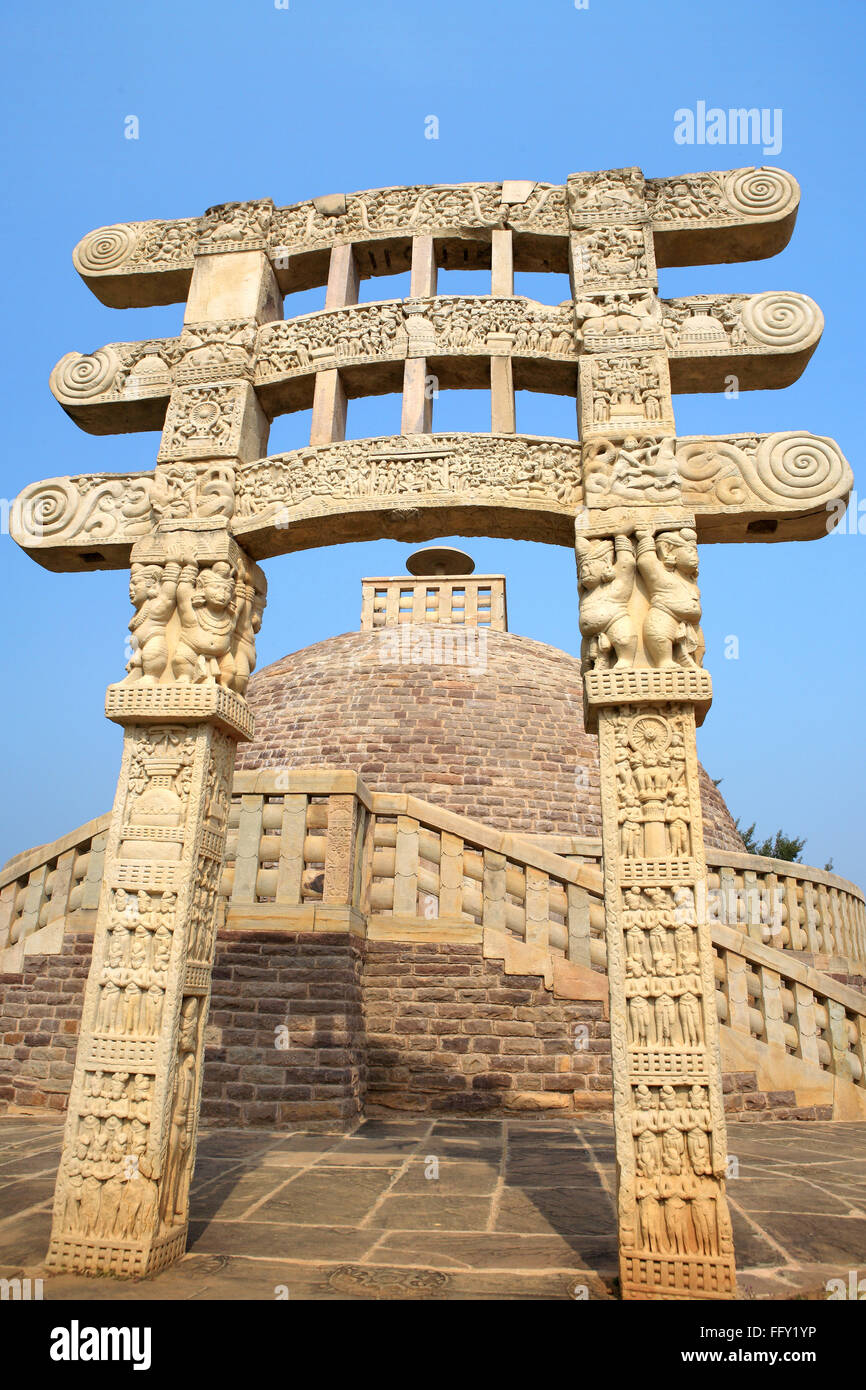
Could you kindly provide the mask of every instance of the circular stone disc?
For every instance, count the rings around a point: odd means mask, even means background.
[[[472,558],[466,553],[456,549],[435,546],[418,550],[408,557],[406,564],[409,573],[418,576],[468,575],[474,571],[475,564]]]

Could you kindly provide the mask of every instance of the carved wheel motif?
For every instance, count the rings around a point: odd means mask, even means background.
[[[665,720],[655,715],[641,715],[632,721],[628,734],[628,743],[636,753],[653,756],[666,751],[671,741],[671,731]]]

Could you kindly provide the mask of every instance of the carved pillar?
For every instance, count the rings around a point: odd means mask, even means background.
[[[153,532],[132,547],[130,595],[136,611],[130,624],[132,652],[126,678],[107,689],[106,714],[125,728],[122,764],[107,844],[95,935],[56,1192],[48,1268],[132,1276],[154,1273],[176,1259],[185,1249],[189,1186],[194,1162],[218,895],[237,740],[252,737],[252,719],[243,697],[255,659],[255,640],[265,604],[265,576],[229,534],[234,505],[234,464],[262,453],[268,428],[252,388],[250,363],[256,323],[280,311],[270,264],[260,251],[234,250],[230,239],[216,251],[207,239],[196,262],[178,365],[158,459]]]
[[[684,509],[672,444],[673,416],[656,289],[651,228],[640,171],[629,169],[569,178],[570,256],[576,323],[583,336],[578,403],[587,509],[579,518],[576,542],[587,728],[599,732],[605,900],[617,1162],[621,1285],[624,1298],[723,1298],[735,1295],[735,1273],[731,1228],[724,1188],[726,1153],[712,947],[706,917],[706,880],[695,733],[711,702],[711,683],[702,661],[695,519]]]

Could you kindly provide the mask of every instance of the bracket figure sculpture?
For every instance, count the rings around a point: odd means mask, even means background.
[[[724,1183],[726,1153],[712,943],[700,911],[706,874],[694,730],[710,707],[697,579],[699,542],[812,539],[826,533],[851,491],[852,471],[833,440],[805,432],[676,438],[671,394],[724,389],[732,373],[743,390],[785,386],[800,376],[822,333],[822,315],[807,296],[785,291],[659,300],[655,267],[768,257],[783,248],[792,233],[800,190],[784,170],[746,169],[649,180],[636,168],[574,174],[561,186],[522,181],[339,194],[282,209],[266,199],[216,206],[198,218],[122,224],[88,234],[73,253],[77,270],[101,301],[116,308],[187,301],[181,335],[66,355],[52,371],[51,390],[76,424],[97,434],[162,428],[154,471],[51,479],[27,486],[10,509],[15,540],[47,569],[130,568],[130,651],[126,676],[108,688],[105,713],[126,729],[54,1208],[49,1267],[130,1276],[152,1273],[179,1257],[185,1244],[201,1089],[203,1045],[235,743],[253,732],[244,696],[267,598],[259,560],[302,548],[385,536],[417,542],[452,533],[504,536],[576,547],[586,725],[599,736],[622,1295],[627,1298],[723,1298],[735,1296],[734,1256]],[[491,390],[491,434],[432,434],[431,369],[443,388],[475,386]],[[578,439],[517,434],[514,392],[522,388],[576,396]],[[373,439],[346,439],[347,400],[402,387],[401,433]],[[547,306],[514,294],[514,271],[570,271],[572,302]],[[272,416],[312,406],[310,446],[269,457],[265,451]],[[437,295],[437,267],[490,267],[491,296]],[[411,274],[408,299],[359,304],[359,279],[404,266]],[[284,321],[283,294],[326,285],[324,310]]]

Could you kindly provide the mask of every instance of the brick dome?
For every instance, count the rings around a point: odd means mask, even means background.
[[[410,793],[498,828],[534,834],[552,833],[599,837],[601,832],[597,738],[584,730],[579,661],[560,650],[513,632],[486,631],[486,649],[473,669],[467,664],[395,664],[382,629],[343,634],[289,655],[253,675],[247,695],[257,723],[255,741],[239,746],[237,770],[321,766],[354,768],[373,790]],[[721,795],[701,768],[701,786],[706,845],[741,851],[742,844]],[[430,626],[431,639],[454,629]]]

